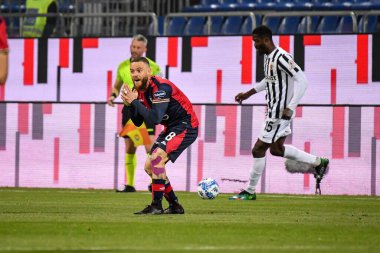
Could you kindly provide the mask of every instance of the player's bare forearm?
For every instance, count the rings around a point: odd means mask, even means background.
[[[247,99],[256,93],[257,93],[255,89],[256,88],[252,88],[252,89],[244,93],[240,93],[235,96],[235,101],[239,103],[243,103],[241,102]]]
[[[120,93],[121,87],[123,86],[123,82],[118,80],[115,80],[114,87],[113,85],[112,93],[114,93],[118,96]]]
[[[247,92],[249,96],[249,97],[257,93],[256,89],[254,88],[253,88]]]
[[[116,80],[112,89],[111,94],[107,101],[108,105],[113,106],[114,106],[114,101],[118,96],[120,92],[120,90],[123,84],[121,81],[117,80]]]

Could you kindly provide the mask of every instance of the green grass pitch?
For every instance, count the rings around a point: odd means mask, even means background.
[[[257,201],[228,201],[228,195],[221,194],[214,200],[202,200],[194,193],[178,192],[178,196],[185,209],[185,215],[168,215],[148,216],[134,215],[133,212],[141,210],[150,202],[150,192],[116,193],[112,191],[100,190],[27,189],[23,188],[0,188],[0,252],[162,252],[252,252],[380,252],[380,198],[365,196],[315,196],[259,194]]]

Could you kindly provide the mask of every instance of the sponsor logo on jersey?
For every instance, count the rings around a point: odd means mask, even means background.
[[[164,99],[166,96],[166,92],[162,90],[159,90],[157,91],[153,94],[153,98],[156,99]]]
[[[277,76],[265,76],[266,80],[269,81],[276,81],[277,80]]]

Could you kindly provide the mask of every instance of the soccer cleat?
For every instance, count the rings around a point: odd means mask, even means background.
[[[320,157],[321,161],[320,165],[316,166],[315,169],[314,177],[316,180],[316,189],[315,194],[317,194],[321,195],[321,191],[320,186],[321,181],[328,171],[329,159],[328,159],[324,157]]]
[[[179,203],[174,203],[176,204],[169,204],[169,207],[164,210],[164,214],[184,214],[185,212],[183,208]]]
[[[147,206],[142,210],[138,212],[133,213],[138,215],[142,214],[146,214],[159,215],[164,213],[164,211],[161,205],[149,205]]]
[[[252,193],[247,192],[246,190],[242,190],[240,193],[231,197],[229,197],[229,200],[256,200],[256,193],[250,194]]]
[[[127,185],[124,186],[126,187],[122,190],[116,190],[116,192],[123,193],[132,192],[136,192],[136,191],[135,187]]]

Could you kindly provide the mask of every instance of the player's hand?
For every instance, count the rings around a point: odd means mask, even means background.
[[[291,109],[287,108],[285,108],[282,115],[282,119],[289,120],[290,120],[293,114],[293,111]]]
[[[238,94],[235,96],[235,101],[239,103],[239,104],[243,103],[241,102],[249,98],[250,97],[248,93],[244,93],[242,92]]]
[[[138,98],[138,94],[137,90],[133,89],[133,91],[130,89],[128,85],[123,85],[122,89],[121,90],[121,97],[123,101],[126,105],[130,105],[132,102],[133,101]]]
[[[114,100],[117,98],[113,95],[112,95],[108,98],[107,103],[108,105],[114,107],[115,105],[114,104]]]

